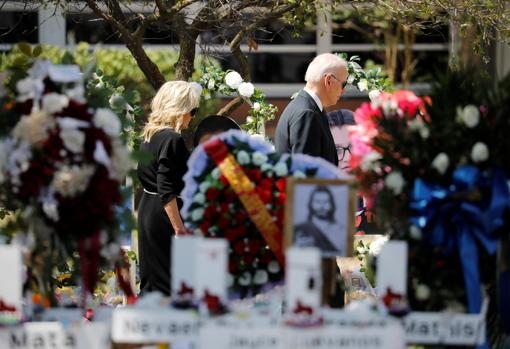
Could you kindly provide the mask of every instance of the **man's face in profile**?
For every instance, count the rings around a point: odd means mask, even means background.
[[[328,194],[324,192],[317,192],[313,194],[312,199],[311,206],[312,210],[311,214],[321,219],[328,220],[330,216],[331,210],[332,212],[332,207],[330,198]]]

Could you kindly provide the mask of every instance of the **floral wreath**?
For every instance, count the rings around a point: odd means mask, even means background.
[[[55,301],[55,270],[66,270],[69,264],[74,265],[70,274],[81,274],[83,283],[82,288],[85,302],[87,293],[93,294],[100,265],[124,264],[125,260],[121,251],[118,237],[125,209],[121,207],[123,200],[121,186],[132,165],[130,152],[120,137],[122,126],[121,119],[108,108],[93,107],[88,103],[86,91],[83,86],[82,75],[77,65],[55,65],[48,61],[37,60],[23,77],[9,76],[9,83],[16,88],[1,99],[1,117],[17,118],[15,125],[5,138],[0,141],[0,182],[2,203],[10,208],[16,210],[6,230],[18,232],[18,239],[24,239],[30,252],[30,263],[35,291],[45,294],[53,305]],[[122,279],[121,286],[129,286]],[[129,289],[128,296],[134,296]]]
[[[286,180],[290,177],[302,178],[313,177],[328,179],[338,179],[337,168],[324,160],[301,154],[288,154],[280,155],[274,152],[272,145],[255,136],[236,130],[229,130],[199,146],[192,154],[188,163],[188,171],[184,177],[185,187],[182,193],[184,205],[181,211],[186,227],[198,235],[215,238],[226,238],[229,243],[229,285],[233,295],[242,297],[262,291],[283,280],[283,225],[286,200]]]

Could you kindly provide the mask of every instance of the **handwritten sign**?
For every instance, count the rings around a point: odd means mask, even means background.
[[[288,328],[284,329],[283,342],[285,349],[331,349],[335,348],[356,349],[402,349],[406,348],[404,331],[402,327],[397,325],[379,326],[342,326],[328,325],[320,328]]]
[[[112,316],[112,338],[113,342],[126,343],[173,342],[178,341],[193,341],[198,338],[199,330],[199,318],[195,313],[188,311],[181,311],[170,309],[145,309],[127,308],[125,309],[115,309]]]
[[[105,349],[110,347],[110,336],[109,326],[103,323],[92,323],[84,324],[67,329],[59,322],[34,322],[11,328],[6,328],[0,329],[0,344],[3,349],[83,349],[90,348]]]
[[[200,348],[244,349],[283,349],[281,339],[281,332],[279,326],[250,327],[236,328],[213,325],[203,326],[200,332]]]
[[[471,345],[475,345],[483,344],[485,337],[485,321],[483,315],[475,314],[460,314],[442,313],[420,312],[413,312],[406,316],[403,321],[406,333],[406,339],[408,343],[431,344]]]

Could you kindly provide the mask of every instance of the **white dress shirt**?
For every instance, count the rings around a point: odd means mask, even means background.
[[[321,112],[323,111],[323,107],[319,97],[318,97],[316,93],[306,87],[304,87],[303,90],[304,91],[310,95],[313,98]]]

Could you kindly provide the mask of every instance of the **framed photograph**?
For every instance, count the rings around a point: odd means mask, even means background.
[[[289,177],[287,185],[287,192],[284,231],[285,230],[285,242],[287,247],[293,246],[300,247],[316,247],[320,249],[322,257],[341,256],[351,256],[352,252],[355,229],[356,192],[352,187],[353,182],[348,180],[329,180],[310,178],[297,179]]]

